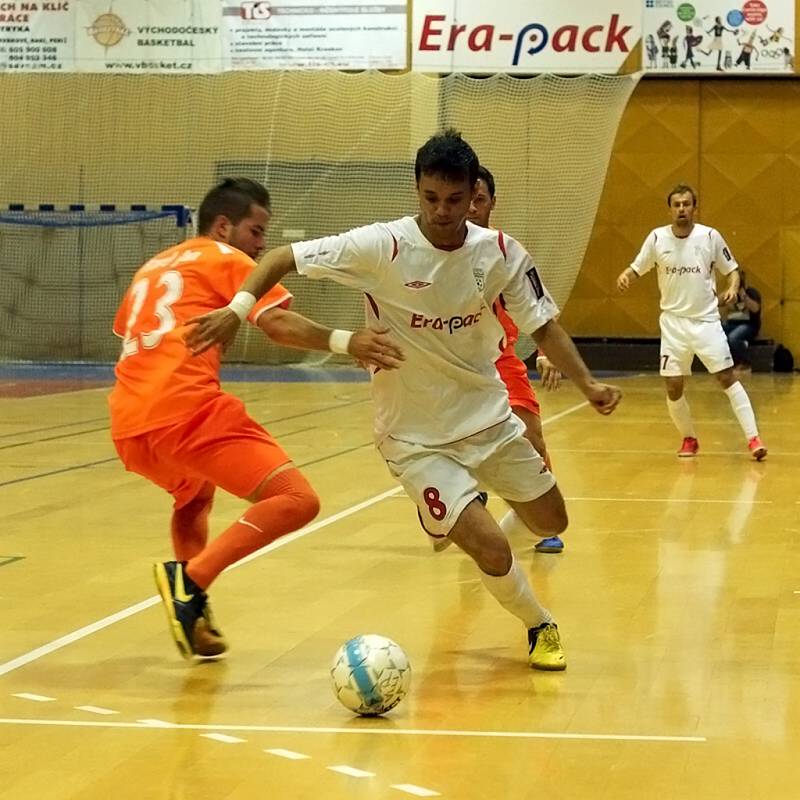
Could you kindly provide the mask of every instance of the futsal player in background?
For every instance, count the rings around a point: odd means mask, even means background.
[[[672,189],[666,197],[672,224],[653,229],[647,236],[636,259],[617,277],[617,288],[624,293],[630,288],[631,281],[656,268],[660,297],[661,316],[660,374],[665,378],[669,415],[683,440],[677,456],[694,458],[700,449],[689,405],[684,394],[684,378],[690,374],[694,355],[698,357],[724,390],[753,459],[760,461],[767,457],[767,449],[760,438],[753,409],[748,394],[734,372],[734,362],[720,319],[719,305],[727,305],[736,301],[740,282],[737,263],[721,234],[715,229],[695,222],[697,195],[691,186],[681,184]],[[729,279],[719,301],[716,294],[715,270]]]

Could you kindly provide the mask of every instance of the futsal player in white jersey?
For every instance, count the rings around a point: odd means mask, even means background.
[[[471,147],[454,130],[432,137],[417,153],[415,168],[420,214],[387,223],[376,223],[341,234],[278,248],[265,256],[228,307],[199,317],[186,342],[196,352],[231,340],[251,303],[291,269],[311,278],[328,278],[364,292],[370,328],[388,331],[406,355],[400,370],[372,371],[376,443],[388,467],[417,506],[424,529],[434,538],[448,537],[477,562],[482,581],[491,594],[528,628],[529,664],[536,669],[563,670],[566,665],[558,630],[551,613],[540,605],[497,523],[478,499],[478,484],[490,485],[516,511],[527,527],[541,535],[562,533],[568,522],[562,495],[533,445],[524,436],[524,425],[511,411],[507,391],[494,366],[504,331],[492,311],[492,303],[502,291],[507,310],[521,330],[532,333],[552,361],[603,415],[613,412],[621,397],[619,389],[595,382],[567,334],[555,319],[558,309],[542,283],[530,256],[519,243],[499,231],[485,229],[466,222],[478,173],[478,159]],[[345,347],[345,337],[333,332],[332,349]]]
[[[684,394],[684,377],[690,375],[693,357],[697,355],[708,371],[716,377],[728,397],[753,458],[760,461],[766,457],[767,450],[759,436],[754,413],[749,397],[734,373],[732,356],[720,321],[719,304],[726,305],[736,300],[740,281],[737,264],[722,236],[716,229],[694,222],[698,198],[691,187],[682,184],[675,187],[667,196],[672,223],[649,232],[635,261],[617,277],[617,287],[622,293],[628,290],[632,278],[638,278],[655,267],[661,298],[660,328],[661,332],[660,373],[665,379],[669,415],[683,439],[678,455],[691,458],[697,454],[699,446],[689,406]],[[715,270],[729,279],[719,301],[716,292]]]

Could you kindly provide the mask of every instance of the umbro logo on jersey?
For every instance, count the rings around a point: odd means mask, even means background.
[[[414,289],[420,289],[428,287],[432,285],[430,282],[420,281],[421,280],[416,280],[404,284],[406,287]]]

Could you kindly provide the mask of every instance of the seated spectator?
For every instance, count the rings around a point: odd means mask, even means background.
[[[736,302],[727,307],[728,311],[723,326],[729,345],[735,366],[749,368],[749,363],[746,350],[755,340],[760,330],[761,318],[761,294],[754,288],[746,284],[745,272],[740,270],[740,285]]]

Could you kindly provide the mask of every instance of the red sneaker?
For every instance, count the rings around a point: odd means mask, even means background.
[[[684,437],[681,447],[677,452],[677,455],[682,458],[693,457],[698,453],[699,447],[698,439],[691,437]]]
[[[756,461],[760,461],[767,457],[767,449],[757,435],[749,440],[748,447],[753,457]]]

